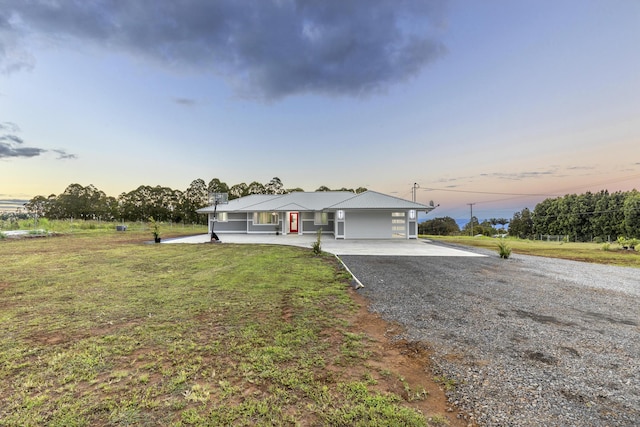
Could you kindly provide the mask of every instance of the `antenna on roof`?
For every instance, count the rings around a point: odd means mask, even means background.
[[[437,204],[435,204],[433,200],[430,200],[429,203],[428,207],[425,211],[426,214],[430,213],[432,211],[441,205]]]
[[[414,183],[412,188],[413,196],[413,202],[416,202],[416,190],[420,187],[418,183]]]

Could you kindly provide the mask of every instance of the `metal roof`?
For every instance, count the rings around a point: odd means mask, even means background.
[[[327,207],[327,209],[333,210],[342,209],[411,209],[422,210],[429,209],[429,207],[425,205],[370,190],[356,195],[346,200]]]
[[[242,211],[247,210],[247,208],[253,205],[261,203],[274,197],[274,195],[253,194],[243,197],[236,199],[229,200],[227,204],[218,204],[217,211],[223,212],[228,211]],[[214,213],[214,205],[206,207],[197,210],[198,213]]]
[[[328,191],[324,192],[296,192],[280,195],[250,195],[237,199],[229,200],[228,204],[220,204],[216,207],[218,212],[254,212],[301,211],[316,211],[346,209],[413,209],[420,210],[429,209],[428,206],[373,191],[368,191],[358,194],[345,191]],[[213,213],[214,205],[197,210],[200,213]]]

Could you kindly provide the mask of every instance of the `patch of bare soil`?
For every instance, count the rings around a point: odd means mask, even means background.
[[[460,411],[448,402],[444,389],[434,379],[434,374],[430,357],[432,353],[428,343],[422,342],[410,342],[403,340],[393,340],[393,337],[399,335],[402,331],[402,326],[387,322],[368,310],[368,301],[363,296],[352,290],[351,296],[360,306],[354,326],[356,330],[366,334],[369,339],[369,350],[373,352],[369,360],[369,364],[381,373],[391,372],[387,375],[382,374],[375,378],[377,382],[376,388],[382,392],[391,392],[403,397],[406,405],[422,412],[428,418],[435,416],[445,417],[451,427],[468,427],[477,425],[464,420]]]

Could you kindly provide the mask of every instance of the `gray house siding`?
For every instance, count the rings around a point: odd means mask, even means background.
[[[233,233],[244,232],[246,233],[247,229],[247,224],[246,219],[241,221],[216,222],[214,229],[216,233],[222,233],[229,232]],[[212,220],[210,223],[209,230],[211,230],[212,226]]]
[[[267,233],[271,234],[276,232],[276,226],[281,232],[282,230],[283,223],[282,219],[283,215],[279,212],[278,215],[279,219],[278,224],[254,224],[253,219],[253,213],[249,212],[251,213],[247,213],[246,222],[247,220],[247,233]]]
[[[238,212],[238,213],[231,212],[227,214],[228,220],[223,222],[217,220],[215,223],[214,229],[216,233],[237,233],[241,232],[246,233],[247,231],[247,213]],[[213,226],[213,214],[209,214],[209,233]]]
[[[247,224],[248,228],[248,233],[267,233],[272,234],[276,232],[276,224],[254,224],[252,220],[249,220]],[[279,230],[282,231],[282,223],[280,220],[279,226]]]
[[[301,219],[302,231],[303,234],[316,234],[318,229],[321,229],[323,234],[333,234],[334,226],[334,213],[328,213],[328,224],[320,225],[315,223],[315,212],[301,212],[302,221]]]
[[[417,222],[413,221],[411,222],[409,222],[409,235],[410,237],[417,236]]]

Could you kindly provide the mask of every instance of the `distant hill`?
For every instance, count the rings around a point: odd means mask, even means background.
[[[19,208],[23,208],[25,203],[29,202],[29,200],[15,199],[0,199],[0,212],[15,212]]]

